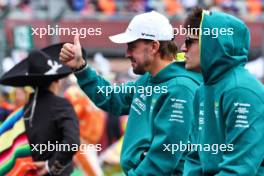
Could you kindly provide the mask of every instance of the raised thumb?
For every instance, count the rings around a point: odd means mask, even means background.
[[[74,46],[78,47],[79,45],[80,47],[79,34],[76,34],[74,38]]]

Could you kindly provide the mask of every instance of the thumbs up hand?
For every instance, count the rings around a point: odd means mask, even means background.
[[[65,43],[62,48],[60,54],[60,58],[61,62],[67,66],[68,66],[73,69],[77,69],[81,67],[85,62],[82,56],[81,44],[80,43],[79,38],[79,34],[77,34],[74,38],[74,44],[69,43]]]

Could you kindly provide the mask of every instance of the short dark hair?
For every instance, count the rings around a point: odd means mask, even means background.
[[[160,45],[158,53],[159,52],[161,56],[161,58],[167,57],[170,58],[175,58],[176,55],[178,51],[178,48],[174,40],[170,40],[172,41],[159,41]],[[144,41],[144,42],[148,43],[154,41],[152,40],[143,39]]]
[[[189,29],[187,28],[192,29],[196,29],[200,28],[200,24],[201,22],[203,9],[199,7],[195,7],[188,15],[184,22],[184,28]],[[196,35],[199,35],[199,31],[198,29],[198,34]]]
[[[162,58],[166,56],[170,58],[175,58],[176,54],[177,54],[178,50],[176,43],[172,40],[173,41],[159,41],[160,45],[159,50],[159,52]]]

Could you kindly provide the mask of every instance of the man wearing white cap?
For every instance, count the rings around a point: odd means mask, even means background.
[[[134,73],[142,75],[136,82],[130,82],[125,85],[119,87],[113,86],[107,81],[101,77],[92,69],[88,66],[85,60],[82,56],[81,48],[78,36],[75,35],[74,44],[69,43],[64,45],[60,54],[60,58],[63,63],[73,69],[78,80],[78,84],[97,106],[116,116],[128,114],[129,116],[123,143],[121,157],[121,165],[126,175],[167,175],[180,174],[182,170],[180,160],[182,156],[182,151],[178,150],[174,144],[187,143],[187,139],[190,128],[190,122],[193,116],[192,107],[192,102],[195,90],[198,86],[200,82],[200,74],[184,70],[184,63],[180,63],[174,62],[174,57],[177,52],[177,47],[173,41],[174,36],[172,27],[167,18],[159,13],[153,11],[135,16],[124,33],[109,37],[114,43],[127,43],[126,58],[131,60]],[[105,93],[111,87],[111,93]],[[118,92],[114,90],[123,90]]]

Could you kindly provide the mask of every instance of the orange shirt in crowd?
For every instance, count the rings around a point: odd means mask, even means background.
[[[183,10],[181,5],[179,1],[177,0],[164,0],[165,7],[166,11],[169,16],[177,14],[177,13],[181,13],[182,11]]]
[[[98,3],[99,8],[103,11],[102,12],[108,15],[111,15],[115,13],[116,9],[116,7],[115,0],[99,0]]]
[[[262,4],[261,0],[247,0],[246,2],[248,11],[250,14],[257,15],[261,15],[262,11]]]

